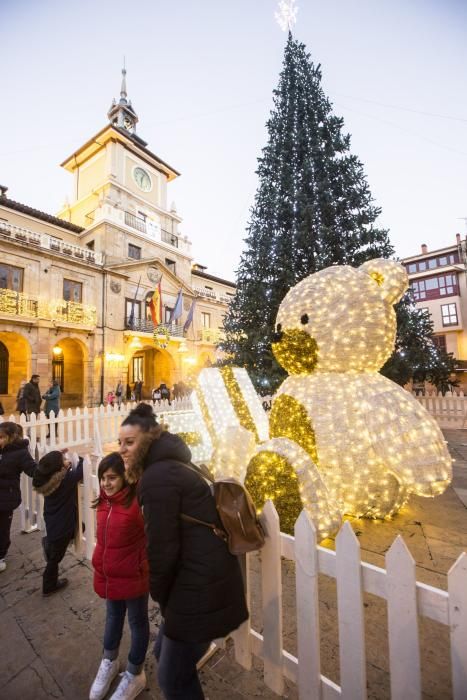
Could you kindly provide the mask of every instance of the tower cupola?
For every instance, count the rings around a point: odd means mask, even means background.
[[[131,101],[127,98],[126,75],[126,68],[123,66],[122,73],[122,80],[120,94],[120,98],[118,102],[114,99],[112,100],[112,104],[108,112],[108,117],[111,124],[120,128],[124,129],[134,136],[136,133],[136,125],[138,121],[138,117],[132,106]]]

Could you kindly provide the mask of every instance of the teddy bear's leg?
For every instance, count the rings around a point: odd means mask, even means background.
[[[381,480],[372,488],[368,503],[368,509],[363,515],[366,517],[378,519],[378,518],[389,519],[401,508],[408,499],[409,491],[408,487],[400,482],[396,475],[388,471]]]
[[[282,531],[292,534],[295,521],[303,508],[308,512],[316,528],[319,541],[337,532],[342,520],[342,514],[338,504],[330,498],[328,491],[315,464],[305,450],[291,440],[284,438],[274,438],[257,447],[257,452],[248,465],[245,483],[253,498],[257,507],[262,508],[266,500],[272,500],[278,512]]]

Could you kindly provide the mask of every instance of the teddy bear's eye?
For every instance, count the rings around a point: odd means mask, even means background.
[[[280,324],[277,324],[277,332],[281,332],[282,328],[282,324],[278,323]]]
[[[303,314],[300,319],[302,324],[304,325],[308,323],[309,322],[309,318],[307,314]]]

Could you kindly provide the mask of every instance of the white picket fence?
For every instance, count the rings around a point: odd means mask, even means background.
[[[444,395],[436,393],[414,396],[419,402],[437,421],[441,427],[464,428],[467,420],[467,399],[461,391],[457,394],[448,392]]]
[[[246,669],[251,669],[253,654],[264,661],[264,683],[279,696],[284,695],[284,677],[297,684],[300,700],[329,700],[333,699],[360,700],[367,698],[366,658],[363,594],[367,592],[385,599],[387,603],[390,684],[392,700],[422,700],[420,659],[419,616],[425,616],[449,627],[453,700],[467,699],[467,554],[463,553],[448,572],[448,590],[444,591],[416,581],[415,563],[402,538],[398,536],[386,555],[386,570],[361,561],[359,541],[347,521],[336,537],[336,552],[317,545],[315,530],[306,513],[302,512],[295,525],[295,538],[280,532],[278,515],[272,503],[268,501],[261,517],[267,533],[266,544],[261,553],[262,614],[263,624],[262,634],[253,629],[248,620],[234,635],[236,660]],[[337,584],[340,685],[321,674],[320,653],[320,618],[317,575],[321,573],[335,579]],[[297,657],[283,649],[281,557],[295,561],[296,575]]]
[[[48,419],[42,411],[37,417],[34,413],[27,419],[25,415],[4,417],[2,419],[19,423],[22,427],[24,435],[29,441],[29,448],[33,457],[38,459],[51,450],[76,449],[98,457],[104,454],[106,446],[117,442],[119,428],[122,422],[136,403],[123,403],[119,406],[100,406],[89,409],[85,407],[60,411],[56,417],[52,411]],[[170,404],[167,400],[155,402],[154,409],[160,422],[167,423],[172,432],[201,432],[200,419],[194,414],[189,398],[173,400]],[[42,497],[33,491],[31,479],[23,473],[21,477],[22,503],[20,507],[21,528],[25,533],[43,528],[42,517]],[[192,448],[193,458],[201,461],[206,459],[206,446],[201,444]]]
[[[253,629],[249,620],[233,634],[236,660],[247,670],[251,669],[253,655],[264,661],[264,684],[280,696],[284,694],[284,678],[297,684],[300,700],[362,700],[367,697],[365,637],[363,596],[365,591],[387,600],[390,687],[392,700],[422,700],[420,659],[419,616],[425,616],[449,627],[453,700],[467,699],[467,554],[463,553],[448,572],[448,590],[444,591],[416,581],[415,563],[402,538],[398,536],[386,554],[386,570],[361,561],[359,541],[347,521],[336,536],[336,552],[318,545],[314,527],[306,513],[302,512],[295,525],[295,537],[280,532],[279,518],[272,502],[267,502],[260,517],[266,533],[266,543],[261,552],[262,632]],[[320,617],[318,591],[318,573],[336,579],[337,590],[340,673],[340,685],[322,674],[320,660]],[[75,542],[76,553],[90,560],[94,549],[96,532],[95,510],[90,506],[100,490],[96,475],[99,460],[85,455],[83,484],[79,486],[79,522],[86,526]],[[281,557],[295,561],[296,599],[297,657],[283,649],[283,626]],[[248,554],[244,563],[248,602],[251,609]],[[34,514],[40,526],[40,511]]]

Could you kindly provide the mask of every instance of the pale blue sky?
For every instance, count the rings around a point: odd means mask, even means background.
[[[208,271],[232,279],[240,257],[246,225],[256,189],[255,162],[267,140],[265,124],[272,106],[272,89],[277,85],[286,37],[274,21],[277,0],[170,0],[112,0],[0,0],[0,56],[2,64],[0,138],[0,183],[9,187],[9,197],[54,214],[72,190],[71,177],[58,164],[105,125],[111,99],[118,96],[122,56],[126,54],[128,92],[140,119],[138,131],[153,151],[183,174],[168,190],[184,220],[181,231],[191,238],[196,261],[208,265]],[[379,223],[390,228],[391,239],[399,256],[418,253],[421,242],[433,249],[453,242],[456,232],[466,232],[467,199],[467,4],[462,0],[300,0],[295,36],[306,44],[314,61],[322,64],[324,88],[352,136],[352,150],[363,163],[374,198],[383,210]]]

